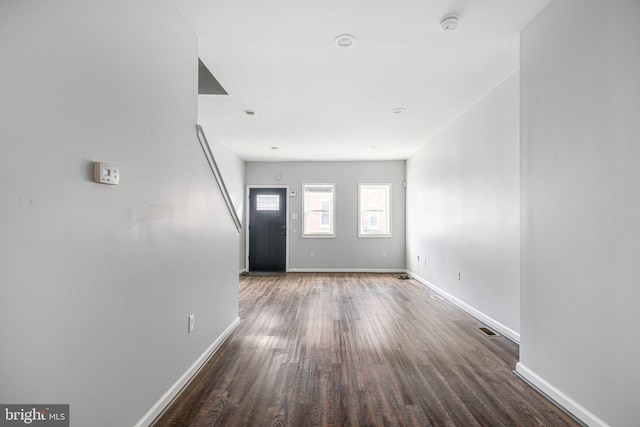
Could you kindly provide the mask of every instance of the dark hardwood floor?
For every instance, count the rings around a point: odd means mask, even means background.
[[[398,280],[394,274],[316,274],[290,273],[283,277],[240,277],[240,315],[242,324],[203,368],[153,426],[297,426],[320,425],[349,426],[571,426],[578,424],[512,373],[518,358],[518,346],[504,337],[487,335],[478,328],[485,325],[447,302],[434,300],[429,290],[415,280]]]

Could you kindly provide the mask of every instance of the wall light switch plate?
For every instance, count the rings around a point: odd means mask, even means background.
[[[94,162],[94,182],[99,183],[113,185],[118,185],[120,176],[119,168],[113,165],[107,163],[101,162]]]

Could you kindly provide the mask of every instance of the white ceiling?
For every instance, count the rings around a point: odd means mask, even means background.
[[[406,159],[501,82],[519,69],[519,31],[551,0],[327,0],[314,2],[295,0],[239,0],[226,2],[218,0],[174,0],[200,39],[199,56],[230,95],[199,95],[199,119],[210,140],[217,140],[246,161],[331,160],[373,160]],[[440,32],[439,21],[452,13],[460,18],[456,32]],[[347,49],[339,49],[333,45],[334,37],[344,33],[354,34],[357,43]],[[249,109],[257,112],[252,118],[242,113]],[[393,108],[405,108],[402,114],[392,114]]]

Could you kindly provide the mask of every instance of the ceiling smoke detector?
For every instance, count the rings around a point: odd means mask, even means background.
[[[352,47],[355,43],[355,39],[356,40],[354,36],[350,34],[342,34],[337,36],[334,40],[334,44],[336,47],[344,49]]]
[[[440,28],[442,32],[450,32],[456,30],[458,26],[458,17],[454,16],[447,16],[440,21]]]

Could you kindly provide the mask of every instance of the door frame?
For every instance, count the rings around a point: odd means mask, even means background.
[[[290,220],[289,215],[290,204],[289,185],[246,185],[246,197],[245,199],[247,208],[246,211],[246,221],[245,246],[246,250],[245,257],[245,271],[249,271],[250,239],[251,226],[250,221],[251,208],[250,201],[250,195],[251,189],[271,188],[278,189],[285,189],[286,205],[286,219],[285,223],[286,225],[285,248],[285,272],[289,272],[289,240],[290,236],[289,223]]]

